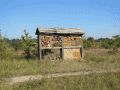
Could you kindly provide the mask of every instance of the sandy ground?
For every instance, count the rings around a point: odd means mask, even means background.
[[[83,75],[87,75],[95,73],[97,74],[102,73],[118,72],[120,72],[120,68],[119,70],[117,69],[113,70],[107,70],[93,71],[86,71],[76,72],[62,73],[49,74],[45,75],[32,75],[22,76],[7,78],[5,78],[5,83],[8,84],[13,85],[17,83],[25,82],[35,80],[39,80],[53,78],[61,77],[68,76],[74,76]]]

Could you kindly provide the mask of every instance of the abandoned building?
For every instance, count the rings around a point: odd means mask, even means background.
[[[46,59],[55,60],[59,59],[66,60],[80,60],[83,56],[83,42],[82,37],[84,33],[84,32],[77,28],[38,28],[36,29],[36,33],[38,40],[38,56],[39,60]]]

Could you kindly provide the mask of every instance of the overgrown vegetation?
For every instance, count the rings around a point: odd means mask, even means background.
[[[113,38],[103,38],[95,39],[92,37],[84,38],[84,48],[87,48],[85,49],[90,48],[99,48],[112,49],[116,49],[120,48],[120,35],[116,35],[116,36],[111,37]]]
[[[0,32],[0,60],[6,59],[10,59],[14,58],[15,55],[13,47],[7,42],[6,41],[5,39],[1,34]],[[12,52],[12,53],[11,54],[11,52]]]
[[[25,30],[24,29],[24,34],[20,36],[22,37],[19,39],[11,39],[11,40],[3,36],[2,35],[0,32],[0,60],[6,60],[10,59],[15,60],[13,59],[17,59],[21,58],[19,59],[24,58],[29,59],[34,57],[35,58],[37,53],[36,50],[36,40],[31,37],[29,33]]]
[[[10,77],[25,75],[43,74],[58,73],[83,71],[106,70],[119,70],[120,68],[120,49],[119,51],[120,45],[120,35],[118,35],[111,38],[113,39],[103,38],[99,39],[95,40],[95,39],[91,37],[84,39],[84,49],[85,47],[84,54],[84,59],[79,62],[77,61],[50,61],[49,60],[39,61],[36,59],[30,58],[35,56],[36,54],[35,39],[34,39],[25,31],[21,38],[22,39],[14,39],[10,40],[6,38],[4,38],[0,33],[0,90],[34,90],[45,90],[49,88],[51,90],[78,90],[119,90],[120,88],[120,73],[112,73],[97,75],[92,75],[82,76],[72,77],[54,78],[46,80],[30,82],[27,82],[22,84],[14,85],[13,87],[6,85],[2,84],[3,78]],[[24,59],[24,55],[28,60],[29,58],[29,61]]]
[[[22,75],[39,74],[47,74],[52,73],[65,72],[69,72],[84,71],[101,70],[103,70],[120,69],[120,53],[119,53],[112,55],[107,52],[108,51],[104,49],[102,50],[97,49],[93,50],[89,50],[85,51],[85,55],[84,60],[80,61],[81,62],[76,61],[72,60],[74,61],[55,61],[43,60],[45,61],[32,60],[26,61],[25,59],[17,60],[9,60],[5,61],[7,60],[0,61],[0,75],[1,79],[3,77],[10,77],[15,75],[16,76]]]

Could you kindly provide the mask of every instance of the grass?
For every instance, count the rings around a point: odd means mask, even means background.
[[[107,50],[95,49],[93,50],[89,50],[85,51],[85,53],[84,60],[78,61],[80,62],[76,61],[72,60],[73,61],[50,61],[46,60],[42,61],[34,60],[30,60],[28,61],[23,59],[19,60],[1,60],[0,63],[0,90],[23,90],[28,90],[26,89],[33,90],[56,90],[96,90],[119,90],[120,88],[120,73],[110,73],[106,74],[81,76],[73,77],[54,78],[46,80],[30,82],[22,83],[24,84],[15,85],[12,87],[11,87],[7,85],[3,85],[2,80],[3,82],[3,78],[10,77],[25,75],[47,74],[56,73],[68,72],[85,71],[103,70],[120,69],[120,52],[119,52],[115,54],[109,54]]]
[[[46,74],[62,72],[69,72],[84,71],[97,70],[106,69],[104,70],[113,69],[120,69],[120,57],[119,53],[113,55],[109,55],[106,51],[102,50],[103,51],[96,50],[98,51],[94,50],[96,51],[92,50],[88,50],[90,51],[86,51],[85,54],[84,60],[80,61],[81,62],[76,61],[72,60],[74,61],[67,61],[69,60],[62,62],[64,61],[52,61],[44,60],[46,61],[30,60],[29,61],[22,59],[24,60],[4,60],[0,61],[0,78],[15,76],[26,75],[28,75],[33,74],[31,75],[38,74]]]
[[[16,84],[12,86],[0,86],[1,90],[120,90],[120,73],[108,73],[106,74],[93,74],[89,75],[77,76],[61,77],[57,78],[53,78],[45,80],[43,79],[42,81],[38,81],[26,82],[20,84]]]

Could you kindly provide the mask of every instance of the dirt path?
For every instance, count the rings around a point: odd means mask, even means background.
[[[51,78],[54,78],[68,76],[72,76],[85,75],[96,73],[96,74],[103,73],[116,72],[120,72],[120,68],[119,70],[115,69],[117,70],[107,70],[93,71],[86,71],[76,72],[62,73],[49,74],[45,75],[32,75],[22,76],[9,78],[5,78],[7,79],[5,80],[7,84],[8,84],[12,85],[17,83],[29,81],[34,80],[39,80]]]

